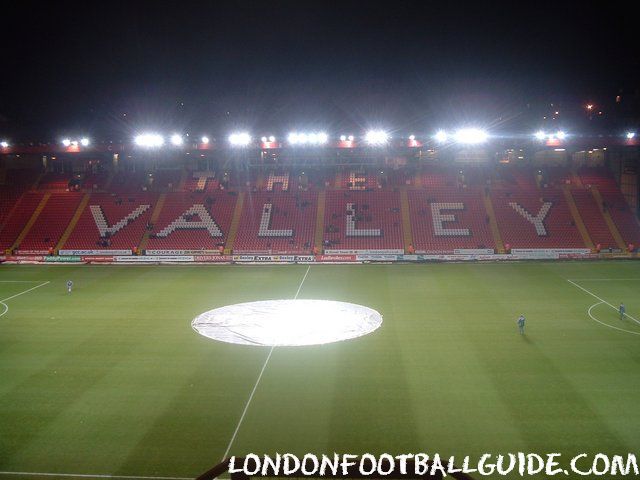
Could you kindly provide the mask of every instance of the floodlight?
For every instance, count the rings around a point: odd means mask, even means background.
[[[9,144],[7,141],[4,141],[0,142],[0,147],[5,148],[6,148],[10,145]]]
[[[210,141],[208,137],[207,136],[203,136],[201,139],[201,143],[204,144],[209,144],[209,140]]]
[[[536,138],[537,139],[541,141],[545,139],[546,138],[546,134],[544,131],[540,130],[541,131],[538,131],[534,134]]]
[[[164,143],[164,139],[162,135],[154,133],[146,133],[135,136],[134,141],[137,145],[143,147],[148,148],[161,147]]]
[[[373,145],[381,145],[387,143],[389,137],[386,131],[380,130],[371,130],[366,133],[365,139],[368,144]]]
[[[297,135],[297,142],[300,143],[307,143],[308,139],[308,138],[307,134],[303,133],[301,133]]]
[[[62,144],[66,147],[69,147],[71,144],[71,140],[67,138],[66,138],[62,140]]]
[[[352,135],[350,135],[347,137],[348,141],[352,142],[354,140],[354,136]]]
[[[171,144],[175,146],[179,146],[183,144],[183,139],[181,135],[176,133],[177,134],[173,134],[170,138]]]
[[[326,143],[328,140],[328,136],[325,132],[321,132],[317,134],[317,143],[322,144]]]
[[[445,130],[439,130],[434,136],[435,140],[440,143],[443,143],[447,141],[448,137],[448,136]]]
[[[409,140],[414,141],[415,139],[415,135],[410,135],[409,138]]]
[[[633,139],[635,137],[636,133],[634,132],[627,132],[626,134],[626,138],[629,139]],[[5,143],[7,142],[2,142]]]
[[[291,144],[296,144],[298,141],[298,134],[294,132],[293,132],[288,135],[288,142]]]
[[[85,147],[89,145],[90,142],[88,138],[84,137],[80,140],[80,144]]]
[[[454,137],[457,142],[467,144],[476,144],[483,143],[488,139],[488,134],[483,130],[476,128],[465,128],[457,131],[456,132]]]
[[[229,136],[229,142],[234,146],[248,146],[251,141],[251,137],[248,133],[244,132],[240,132],[238,133],[234,133]]]
[[[270,135],[268,139],[271,143],[275,142],[275,136],[271,135],[271,137]]]
[[[565,139],[566,137],[566,133],[563,131],[560,131],[556,132],[556,137],[561,140]]]
[[[341,135],[340,137],[340,141],[344,141],[342,142],[346,141],[346,137],[345,135]]]
[[[265,136],[261,137],[261,142],[267,142],[267,138],[268,137]]]

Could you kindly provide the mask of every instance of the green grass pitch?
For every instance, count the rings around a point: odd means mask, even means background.
[[[229,452],[234,453],[379,453],[434,452],[457,456],[520,451],[541,453],[560,452],[569,457],[581,453],[636,453],[640,444],[640,325],[630,318],[621,322],[615,310],[566,280],[570,279],[615,307],[623,300],[630,315],[640,320],[640,262],[551,262],[543,263],[395,265],[311,265],[298,298],[342,300],[373,307],[385,316],[380,330],[359,339],[322,346],[274,349]],[[0,473],[0,479],[39,478],[12,475],[6,472],[34,472],[193,477],[217,463],[225,452],[270,349],[218,343],[195,334],[189,323],[199,313],[220,306],[252,300],[294,298],[308,266],[5,266],[0,267]],[[523,312],[527,318],[527,336],[519,336],[515,319]],[[65,284],[69,278],[75,282],[74,292],[67,296]]]

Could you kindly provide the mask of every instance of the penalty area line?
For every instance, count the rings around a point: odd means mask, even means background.
[[[272,346],[263,364],[257,379],[243,410],[237,425],[230,440],[221,460],[225,460],[231,449],[253,398],[266,368],[276,346]],[[307,277],[310,270],[311,265],[309,265],[300,283],[293,299],[296,300]]]
[[[618,308],[613,305],[605,300],[601,298],[592,292],[573,281],[569,279],[567,279],[568,282],[600,301],[600,302],[609,306],[618,312]],[[638,324],[640,323],[637,319],[630,315],[626,313],[623,314]]]
[[[4,308],[0,316],[1,317],[6,314],[9,310],[8,306],[5,302],[12,299],[30,292],[36,289],[46,285],[50,283],[50,281],[46,281],[33,287],[1,300],[0,301],[0,306],[1,304]]]
[[[132,480],[192,480],[191,477],[144,476],[124,475],[98,474],[87,474],[65,473],[37,472],[22,472],[0,471],[0,475],[6,475],[38,477],[38,476],[45,477],[85,478],[96,478]]]

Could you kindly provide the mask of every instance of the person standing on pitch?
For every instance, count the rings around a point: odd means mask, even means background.
[[[67,285],[68,293],[70,294],[72,292],[73,282],[74,281],[68,280],[66,284]]]
[[[524,334],[525,326],[525,318],[523,314],[521,314],[517,320],[519,331],[520,334]]]
[[[620,320],[624,320],[625,313],[626,311],[624,303],[621,302],[619,308]]]

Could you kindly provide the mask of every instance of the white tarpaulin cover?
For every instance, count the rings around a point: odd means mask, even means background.
[[[220,341],[237,344],[267,346],[299,346],[325,344],[359,337],[375,331],[382,323],[382,316],[377,311],[364,306],[342,302],[322,300],[302,300],[271,300],[237,304],[223,307],[208,311],[195,318],[192,322],[193,329],[201,335]]]

